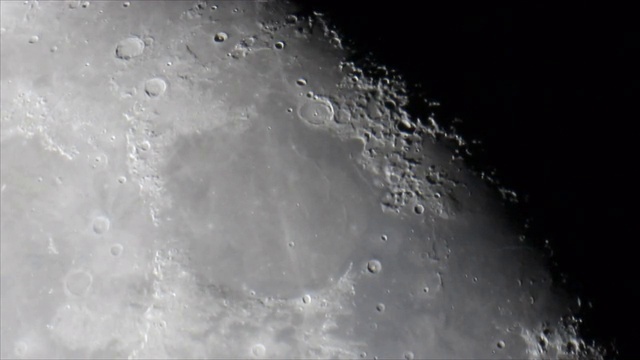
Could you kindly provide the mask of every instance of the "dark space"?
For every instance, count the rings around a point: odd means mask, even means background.
[[[438,120],[445,124],[456,118],[463,120],[454,127],[467,140],[482,140],[482,147],[468,160],[474,169],[489,171],[496,168],[496,177],[503,185],[516,191],[522,200],[513,210],[521,219],[531,219],[530,237],[540,244],[548,238],[553,250],[557,283],[582,299],[583,336],[605,345],[613,342],[620,353],[614,358],[631,358],[634,354],[633,341],[640,334],[636,325],[640,319],[635,308],[639,302],[635,245],[637,229],[632,203],[637,196],[634,123],[638,120],[637,111],[631,107],[637,101],[640,36],[634,12],[625,7],[562,6],[528,2],[499,6],[424,4],[407,2],[387,4],[303,1],[304,10],[323,12],[356,50],[355,60],[371,58],[396,70],[406,79],[416,95],[409,110],[417,114],[429,113],[420,98],[437,99],[442,105],[437,112]]]

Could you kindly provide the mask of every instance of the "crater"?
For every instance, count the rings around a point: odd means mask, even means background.
[[[184,224],[176,237],[188,239],[193,270],[208,281],[232,287],[248,286],[260,295],[282,298],[297,298],[306,291],[323,288],[332,279],[338,279],[347,269],[367,225],[367,215],[375,205],[353,162],[343,156],[354,143],[342,142],[327,135],[315,133],[296,119],[289,124],[265,119],[232,138],[222,127],[213,132],[186,136],[176,141],[174,154],[165,167],[167,188],[175,202],[170,216]],[[295,243],[295,251],[289,246]]]

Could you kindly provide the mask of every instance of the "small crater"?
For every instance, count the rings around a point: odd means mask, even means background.
[[[167,325],[166,321],[162,320],[161,320],[157,322],[156,321],[155,326],[159,329],[166,329]]]
[[[92,226],[93,232],[99,235],[106,233],[110,228],[110,221],[107,217],[101,216],[97,216],[94,220]]]
[[[163,79],[159,78],[153,78],[146,81],[144,87],[146,95],[153,98],[160,96],[164,94],[167,88],[167,84]]]
[[[288,24],[294,24],[298,22],[298,17],[296,15],[292,14],[286,16],[285,21]]]
[[[266,349],[264,345],[262,344],[257,344],[253,346],[251,350],[252,354],[257,357],[261,357],[265,356],[266,352]]]
[[[97,154],[90,158],[90,163],[92,168],[98,170],[104,169],[107,168],[108,163],[108,159],[106,155],[102,154]]]
[[[129,37],[119,42],[116,47],[115,54],[117,58],[124,60],[129,60],[135,57],[142,55],[145,48],[145,44],[143,40],[137,37]]]
[[[110,249],[111,256],[118,257],[122,254],[123,250],[123,246],[120,244],[114,244]]]
[[[220,43],[226,41],[228,38],[228,34],[224,32],[219,32],[215,34],[213,39],[214,41],[215,42]]]
[[[92,284],[93,279],[90,273],[82,270],[76,270],[69,273],[66,277],[64,282],[65,290],[71,295],[80,297],[87,294]]]
[[[333,110],[332,106],[328,103],[323,101],[310,101],[305,103],[298,109],[298,115],[304,120],[313,125],[322,125],[327,123],[332,120],[333,116]],[[309,96],[312,97],[313,95]]]
[[[367,262],[367,270],[369,273],[376,274],[380,272],[382,268],[381,262],[379,260],[373,259]]]

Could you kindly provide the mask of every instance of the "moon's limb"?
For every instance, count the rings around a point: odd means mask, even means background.
[[[126,2],[30,2],[2,2],[2,240],[2,332],[0,348],[2,358],[52,356],[154,358],[234,357],[301,358],[488,358],[561,356],[569,343],[582,346],[566,316],[566,299],[554,293],[542,255],[517,247],[517,232],[501,218],[501,201],[455,157],[440,138],[459,144],[464,140],[439,128],[433,119],[418,121],[405,111],[404,83],[391,76],[368,76],[355,64],[348,62],[338,35],[328,29],[322,16],[295,17],[292,4],[275,2]],[[544,349],[536,339],[545,336]]]

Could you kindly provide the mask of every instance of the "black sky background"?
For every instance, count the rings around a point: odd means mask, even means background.
[[[640,33],[634,11],[629,7],[546,4],[520,1],[509,6],[490,6],[409,2],[363,2],[301,1],[307,11],[316,10],[326,13],[333,24],[359,48],[361,57],[367,55],[399,71],[420,94],[441,101],[440,119],[460,118],[464,121],[455,127],[465,140],[478,139],[483,141],[483,151],[472,158],[473,166],[496,169],[499,180],[528,199],[522,210],[531,217],[535,238],[550,240],[558,266],[557,272],[566,274],[566,287],[594,306],[583,313],[585,334],[601,341],[615,341],[623,359],[637,355],[634,342],[638,335],[639,278],[640,254],[635,249],[639,240],[636,204],[639,166],[637,144],[640,140],[634,127],[638,126],[638,78]],[[422,112],[419,102],[413,102],[413,111]]]

